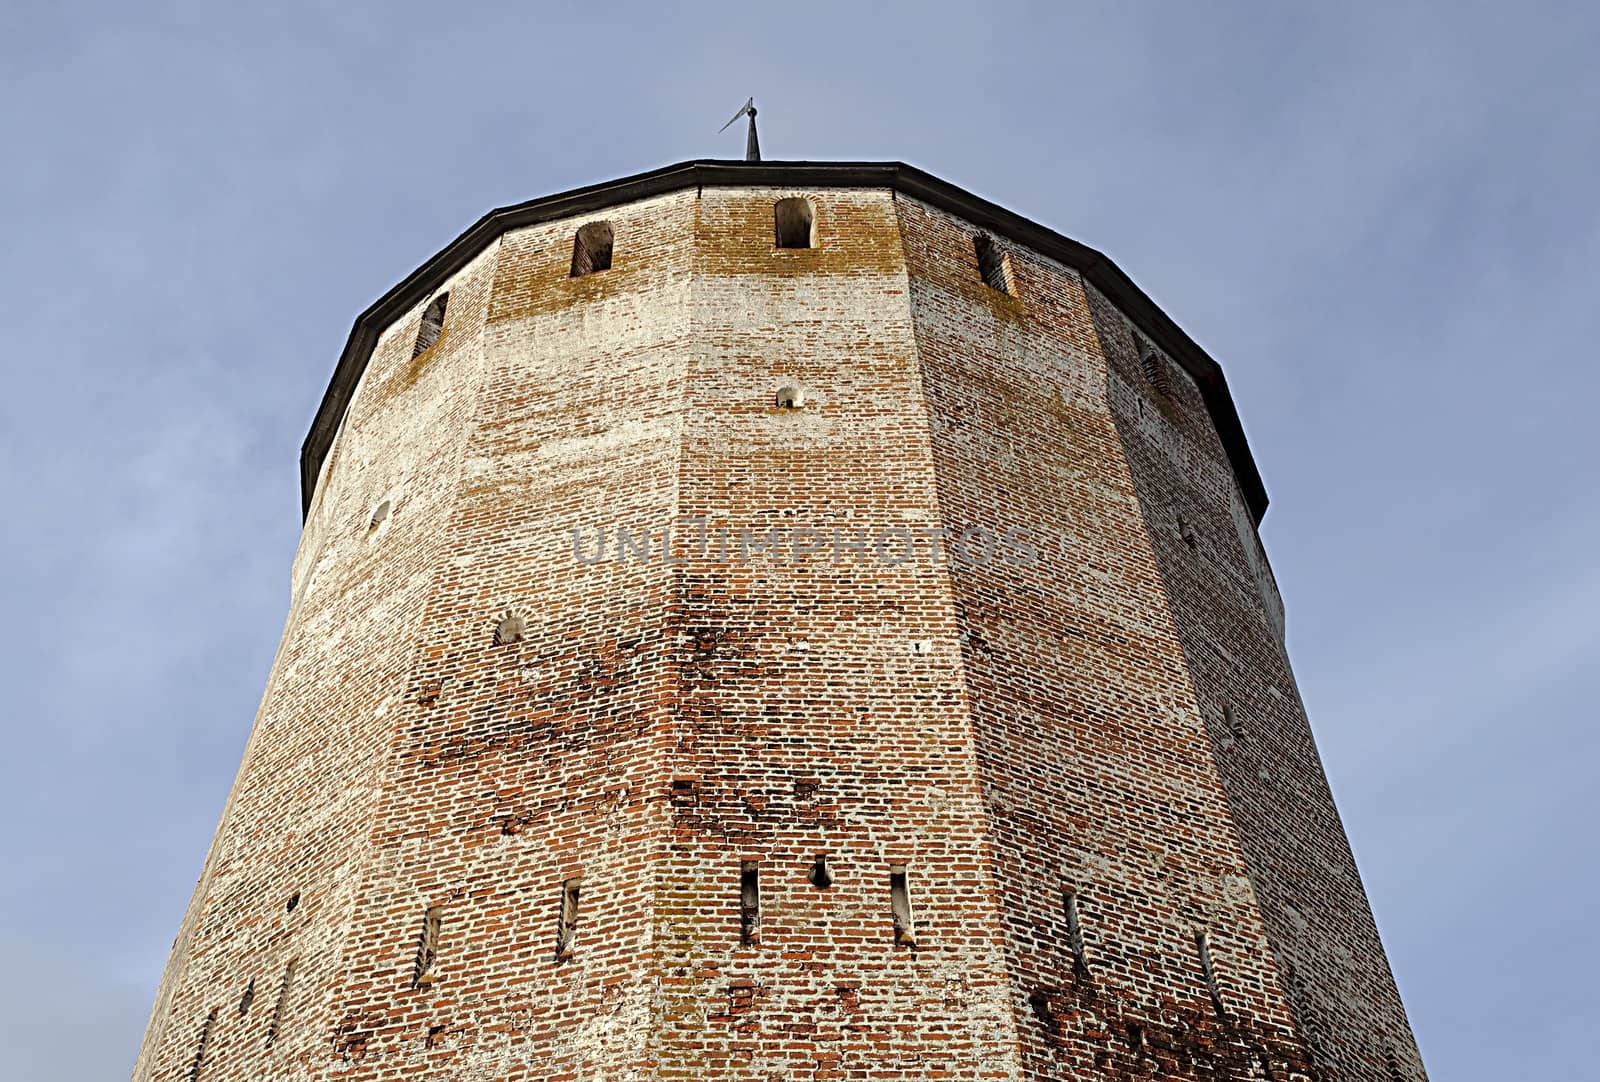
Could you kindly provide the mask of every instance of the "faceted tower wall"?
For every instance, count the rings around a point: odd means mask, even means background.
[[[247,752],[160,989],[135,1079],[776,1079],[1425,1078],[1281,649],[1281,607],[1255,533],[1251,492],[1197,382],[1165,348],[1171,328],[1133,325],[1069,245],[1025,245],[1000,212],[963,214],[900,183],[824,182],[817,168],[764,164],[707,183],[662,183],[483,223],[402,287],[338,399],[314,479],[286,631]],[[610,269],[573,277],[577,229],[603,219],[614,237]],[[809,202],[812,247],[775,247],[774,204],[791,196]],[[425,309],[449,296],[439,341],[413,356]],[[986,283],[974,237],[995,245]]]

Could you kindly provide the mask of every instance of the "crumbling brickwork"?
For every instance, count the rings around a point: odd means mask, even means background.
[[[681,187],[504,228],[435,276],[377,334],[319,468],[295,568],[289,621],[244,760],[162,983],[134,1078],[227,1082],[262,1079],[1281,1079],[1424,1079],[1281,649],[1281,609],[1228,448],[1192,378],[1075,266],[996,234],[981,274],[974,222],[892,186],[783,184],[780,168],[747,183]],[[791,196],[811,201],[813,247],[778,247],[773,206]],[[604,220],[614,241],[608,270],[573,258],[577,229]],[[439,341],[416,350],[424,311],[448,295]]]

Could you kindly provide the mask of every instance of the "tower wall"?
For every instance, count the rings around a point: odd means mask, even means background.
[[[883,1077],[972,1079],[1015,1076],[1019,1066],[996,922],[997,905],[946,568],[873,548],[881,530],[937,530],[939,516],[907,281],[892,195],[887,191],[815,191],[817,248],[779,251],[772,246],[773,203],[791,191],[736,189],[703,193],[694,302],[695,330],[680,479],[680,513],[728,531],[731,546],[780,530],[777,555],[690,551],[680,576],[681,699],[672,753],[678,792],[660,904],[664,1001],[658,1063],[662,1078],[781,1079]],[[740,865],[758,860],[762,895],[759,942],[740,946]],[[906,868],[916,946],[896,945],[890,904],[891,867]],[[795,530],[813,530],[824,550],[800,559],[792,551]],[[805,409],[779,410],[775,391],[789,384],[804,389]],[[821,890],[807,878],[818,854],[825,854],[833,885]],[[864,558],[847,547],[865,540]]]
[[[570,278],[573,234],[588,218],[554,222],[504,235],[482,332],[485,358],[429,606],[417,629],[417,653],[384,754],[383,796],[372,826],[370,867],[348,937],[356,944],[334,1019],[335,1068],[350,1078],[622,1078],[643,1060],[653,994],[652,881],[663,833],[664,765],[660,753],[670,699],[670,651],[661,622],[671,591],[671,570],[657,563],[610,562],[594,572],[574,558],[572,534],[607,518],[666,520],[674,513],[694,234],[694,199],[682,193],[606,211],[619,242],[609,272]],[[427,910],[441,910],[437,961],[428,984],[415,988],[416,944]],[[557,956],[565,883],[578,886],[575,935]],[[522,622],[516,639],[496,631],[508,618]]]
[[[973,226],[908,199],[900,216],[910,257],[913,305],[933,428],[937,487],[947,526],[1031,530],[1038,558],[1026,563],[972,560],[952,563],[971,710],[994,845],[1015,1011],[1031,1078],[1073,1078],[1156,1069],[1160,1077],[1253,1076],[1269,1056],[1281,1072],[1305,1069],[1200,717],[1128,465],[1108,405],[1107,372],[1078,274],[1024,249],[1007,249],[1008,295],[986,286],[969,258]],[[1195,936],[1206,931],[1226,1017],[1212,1004]],[[1067,924],[1065,892],[1075,893],[1087,967],[1076,965]]]
[[[248,1078],[323,1068],[332,1027],[328,1024],[353,944],[347,932],[361,902],[373,824],[382,793],[379,773],[418,644],[417,631],[432,600],[483,358],[481,326],[497,252],[490,248],[451,281],[454,306],[446,335],[423,359],[411,360],[417,313],[381,337],[307,522],[296,561],[289,617],[247,749],[165,976],[134,1078],[183,1079],[192,1071],[204,1036],[206,1078]],[[395,512],[377,529],[367,528],[374,509],[387,498]]]
[[[1197,392],[1174,364],[1169,395],[1143,385],[1122,314],[1075,268],[1002,237],[1010,295],[981,281],[971,221],[893,188],[740,184],[673,190],[525,222],[492,235],[380,331],[311,497],[286,631],[241,770],[161,987],[136,1079],[974,1079],[1423,1077],[1280,650],[1281,610],[1230,460]],[[961,556],[952,536],[969,527],[1027,531],[1034,559]],[[813,202],[815,247],[774,247],[773,204],[794,194]],[[604,219],[615,236],[610,269],[573,278],[574,233]],[[413,357],[422,310],[448,290],[443,336]],[[1221,722],[1223,703],[1250,706],[1243,739]],[[747,868],[759,881],[759,921],[745,909]],[[1068,925],[1065,891],[1074,892],[1083,952]],[[1215,998],[1194,937],[1207,933]],[[910,901],[897,931],[894,875]],[[780,387],[802,392],[803,408],[780,405]]]
[[[1272,960],[1286,988],[1300,1030],[1329,1077],[1386,1081],[1426,1077],[1284,652],[1282,601],[1219,439],[1192,379],[1163,355],[1172,393],[1153,396],[1141,369],[1130,323],[1092,286],[1088,292],[1096,339],[1105,357],[1112,418],[1129,465],[1189,677],[1268,935]],[[1194,529],[1193,547],[1180,534],[1180,518]]]

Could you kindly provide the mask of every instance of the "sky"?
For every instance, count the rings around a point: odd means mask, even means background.
[[[740,156],[743,132],[716,129],[753,93],[768,158],[906,160],[1106,252],[1224,366],[1272,500],[1262,533],[1287,605],[1290,652],[1327,770],[1431,1077],[1459,1082],[1600,1078],[1589,1046],[1599,954],[1593,678],[1600,672],[1600,509],[1595,501],[1600,165],[1600,9],[1581,3],[1186,3],[416,4],[9,4],[0,9],[0,288],[6,394],[0,395],[0,717],[8,767],[0,813],[10,829],[0,888],[0,1045],[18,1082],[90,1082],[130,1071],[159,976],[240,757],[287,610],[290,563],[300,527],[297,452],[355,315],[489,208],[692,158]]]

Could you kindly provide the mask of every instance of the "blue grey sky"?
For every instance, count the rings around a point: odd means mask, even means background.
[[[715,130],[753,92],[769,158],[905,159],[1107,252],[1224,365],[1273,501],[1262,531],[1288,606],[1290,650],[1331,780],[1429,1069],[1435,1080],[1596,1079],[1591,1049],[1597,964],[1594,679],[1600,668],[1600,510],[1595,503],[1600,163],[1600,9],[1582,3],[1124,3],[890,4],[7,4],[0,12],[0,185],[5,394],[0,396],[0,657],[7,770],[0,811],[10,830],[0,889],[0,1046],[18,1082],[90,1082],[129,1071],[160,972],[237,764],[287,609],[289,566],[299,527],[296,454],[355,314],[489,208],[694,157],[739,156],[743,134]]]

